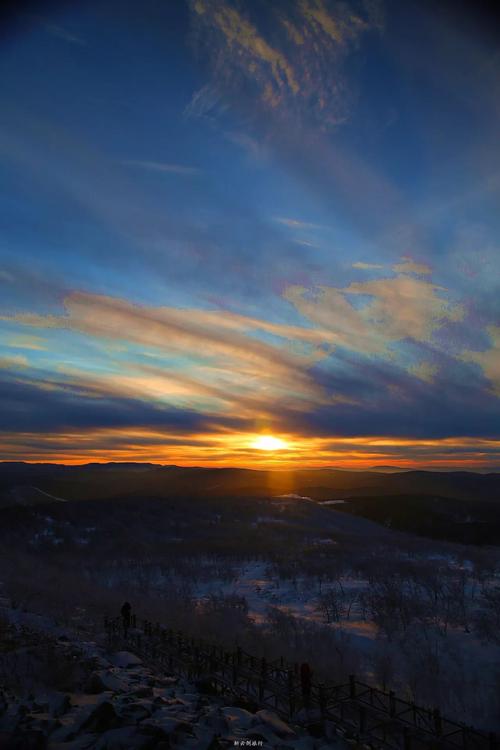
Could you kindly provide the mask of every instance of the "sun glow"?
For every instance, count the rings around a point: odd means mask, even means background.
[[[252,442],[251,447],[260,450],[269,451],[282,450],[288,448],[287,443],[283,440],[279,438],[273,436],[267,435],[261,435]]]

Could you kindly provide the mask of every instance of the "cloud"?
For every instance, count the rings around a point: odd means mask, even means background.
[[[186,176],[195,176],[201,174],[201,170],[195,167],[163,162],[138,160],[123,160],[119,163],[123,165],[141,169],[148,171],[172,174],[176,174]]]
[[[341,44],[344,40],[345,26],[343,29],[344,24],[339,23],[338,19],[334,18],[328,11],[325,4],[322,0],[301,0],[300,7],[302,11],[303,18],[309,22],[311,27],[321,31],[327,36],[335,42]]]
[[[167,379],[175,377],[175,359],[182,359],[182,370],[193,394],[209,397],[208,388],[217,389],[217,398],[233,403],[240,399],[243,408],[246,400],[251,401],[254,409],[259,403],[261,410],[276,401],[292,403],[300,410],[300,403],[320,403],[327,397],[308,374],[311,366],[325,358],[331,349],[332,338],[328,331],[315,328],[280,324],[229,312],[135,305],[125,300],[75,291],[65,298],[65,315],[46,315],[20,314],[6,318],[26,325],[42,328],[64,328],[109,341],[127,341],[146,349],[153,348],[173,359],[174,363],[163,376],[163,383],[149,373],[149,396],[156,390],[168,394]],[[128,382],[138,393],[144,380],[144,371],[140,377],[134,372]],[[113,381],[126,385],[124,378],[118,375]]]
[[[479,352],[467,351],[462,353],[461,359],[478,364],[482,369],[486,378],[490,381],[493,391],[500,398],[500,326],[488,326],[487,332],[492,345],[489,349]]]
[[[293,0],[280,9],[278,5],[269,6],[267,13],[254,13],[251,4],[241,10],[228,1],[213,3],[206,0],[191,0],[194,46],[203,55],[209,57],[212,73],[212,82],[194,95],[188,110],[191,114],[197,112],[204,115],[218,105],[221,91],[230,96],[239,96],[242,90],[251,89],[264,109],[292,111],[297,120],[311,117],[323,127],[327,128],[345,119],[347,94],[341,80],[340,61],[363,32],[381,25],[374,4],[365,5],[363,14],[356,14],[352,8],[320,0]],[[271,39],[269,28],[275,29]]]
[[[16,348],[30,350],[37,350],[39,351],[47,349],[47,340],[41,337],[19,334],[18,335],[12,336],[5,339],[5,345],[11,348]]]
[[[322,228],[322,225],[317,224],[303,221],[298,219],[291,218],[285,217],[275,217],[275,221],[290,228],[295,229],[318,229]]]
[[[261,66],[266,69],[267,79],[262,94],[263,99],[271,106],[278,104],[282,95],[283,89],[287,89],[296,94],[299,89],[293,70],[284,54],[270,45],[251,22],[227,3],[222,2],[215,4],[199,0],[195,0],[192,6],[196,15],[218,33],[218,37],[222,40],[230,51],[236,53],[234,59],[237,65],[238,55],[241,59],[240,66],[246,73],[253,74],[257,73],[257,66]]]
[[[409,368],[409,373],[413,375],[419,379],[429,383],[432,383],[439,369],[436,365],[429,362],[424,361],[420,363]]]
[[[15,355],[11,356],[0,357],[0,369],[15,370],[21,368],[26,368],[28,365],[28,361],[26,357],[22,355]]]
[[[0,428],[0,449],[4,460],[66,460],[82,462],[92,460],[150,460],[165,463],[205,465],[256,465],[264,459],[249,448],[256,424],[238,415],[224,416],[185,409],[175,409],[149,403],[144,399],[91,395],[65,381],[52,382],[49,391],[40,383],[2,378],[0,385],[0,406],[3,418]],[[421,410],[415,415],[411,401],[401,402],[395,411],[388,398],[370,401],[362,411],[346,404],[342,407],[317,409],[305,416],[297,413],[278,414],[272,425],[274,432],[288,441],[289,449],[268,460],[285,465],[318,466],[340,465],[360,468],[376,464],[394,463],[404,466],[464,467],[483,468],[499,463],[500,443],[495,433],[500,411],[485,400],[470,408],[459,393],[419,391],[415,394]],[[468,436],[458,431],[467,423]]]
[[[307,319],[330,333],[330,339],[336,344],[361,353],[390,356],[390,344],[408,339],[418,342],[430,342],[434,332],[448,321],[460,321],[465,313],[461,306],[450,302],[445,296],[446,290],[429,282],[415,279],[410,276],[401,275],[396,277],[352,283],[344,288],[322,286],[309,290],[299,286],[290,286],[285,292],[284,297]],[[366,304],[357,305],[356,300],[366,300]]]
[[[269,157],[268,150],[266,144],[241,131],[226,131],[224,134],[229,141],[243,149],[248,156],[252,158],[253,161],[263,163],[267,161]]]
[[[381,264],[378,264],[362,262],[356,262],[352,264],[352,268],[363,270],[374,270],[383,269],[385,265]]]
[[[52,36],[72,44],[80,46],[85,46],[86,42],[79,36],[70,31],[66,28],[60,25],[48,21],[41,16],[31,13],[25,13],[24,16],[28,19],[39,25],[46,32]]]
[[[141,427],[170,429],[182,433],[189,433],[208,428],[216,418],[210,414],[203,414],[183,408],[163,407],[157,403],[152,404],[141,398],[122,398],[109,395],[105,398],[94,395],[64,380],[51,382],[49,388],[34,380],[15,380],[10,377],[2,377],[0,392],[0,403],[2,415],[1,432],[21,432],[26,431],[43,433],[64,430],[96,429]],[[245,424],[237,418],[218,415],[217,422],[222,427],[235,427]]]
[[[392,266],[392,270],[396,273],[407,273],[421,275],[427,275],[432,273],[430,267],[425,264],[420,264],[415,262],[408,256],[403,256],[402,261],[404,262]]]

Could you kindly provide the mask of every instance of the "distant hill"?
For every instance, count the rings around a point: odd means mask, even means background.
[[[33,464],[18,462],[0,462],[0,506],[39,503],[41,493],[46,493],[58,500],[78,501],[124,497],[184,497],[204,495],[226,497],[274,497],[284,494],[296,494],[317,500],[338,499],[357,496],[368,497],[415,494],[459,500],[496,502],[500,500],[500,473],[480,474],[471,472],[391,471],[348,471],[333,469],[282,471],[269,471],[232,468],[207,468],[166,466],[144,463],[115,463],[69,466],[54,464]]]
[[[443,472],[411,471],[400,473],[363,472],[329,469],[286,471],[261,471],[233,468],[214,469],[127,463],[93,464],[70,466],[50,464],[0,463],[0,513],[7,528],[32,528],[33,534],[38,533],[39,517],[46,515],[60,520],[63,539],[67,523],[108,528],[110,537],[121,534],[120,528],[141,509],[141,516],[152,512],[156,519],[152,527],[159,529],[174,518],[182,527],[192,507],[194,516],[213,519],[216,513],[234,514],[235,523],[241,514],[251,517],[261,515],[271,503],[280,506],[288,502],[287,516],[295,516],[318,530],[332,525],[341,533],[385,535],[404,532],[451,542],[500,545],[500,524],[497,520],[500,500],[500,474],[478,474],[470,472]],[[268,540],[275,544],[280,534],[275,524]],[[149,527],[138,536],[141,545],[150,533]],[[304,526],[294,530],[300,536],[309,533]],[[286,539],[292,532],[289,523],[283,531]],[[191,535],[207,533],[205,525]],[[259,531],[259,543],[266,541]]]

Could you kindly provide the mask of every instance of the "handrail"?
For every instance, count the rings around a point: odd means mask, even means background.
[[[441,715],[439,709],[429,709],[400,698],[392,691],[385,691],[363,682],[351,675],[347,683],[301,683],[298,664],[292,664],[281,657],[272,661],[257,657],[238,647],[231,651],[217,645],[142,619],[139,629],[137,617],[133,614],[129,626],[125,627],[121,617],[105,618],[104,625],[111,644],[120,640],[146,658],[154,660],[156,665],[191,678],[202,677],[209,679],[215,689],[243,697],[261,707],[270,708],[286,719],[305,724],[330,721],[341,731],[374,747],[383,747],[392,750],[415,750],[419,748],[438,747],[448,750],[500,750],[496,735],[449,719]]]

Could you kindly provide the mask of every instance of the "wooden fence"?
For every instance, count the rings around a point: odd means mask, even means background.
[[[115,647],[120,644],[137,653],[160,669],[192,679],[202,679],[218,692],[227,693],[260,707],[272,710],[286,720],[305,725],[316,725],[330,721],[343,733],[369,746],[399,750],[437,749],[448,750],[500,750],[500,745],[495,734],[481,731],[443,717],[438,709],[423,708],[396,696],[394,692],[378,689],[350,676],[348,682],[340,684],[311,682],[310,686],[302,683],[298,664],[287,663],[283,658],[271,661],[248,654],[239,647],[232,651],[145,620],[139,623],[133,614],[129,628],[125,630],[121,618],[105,618],[105,627],[110,645]]]

